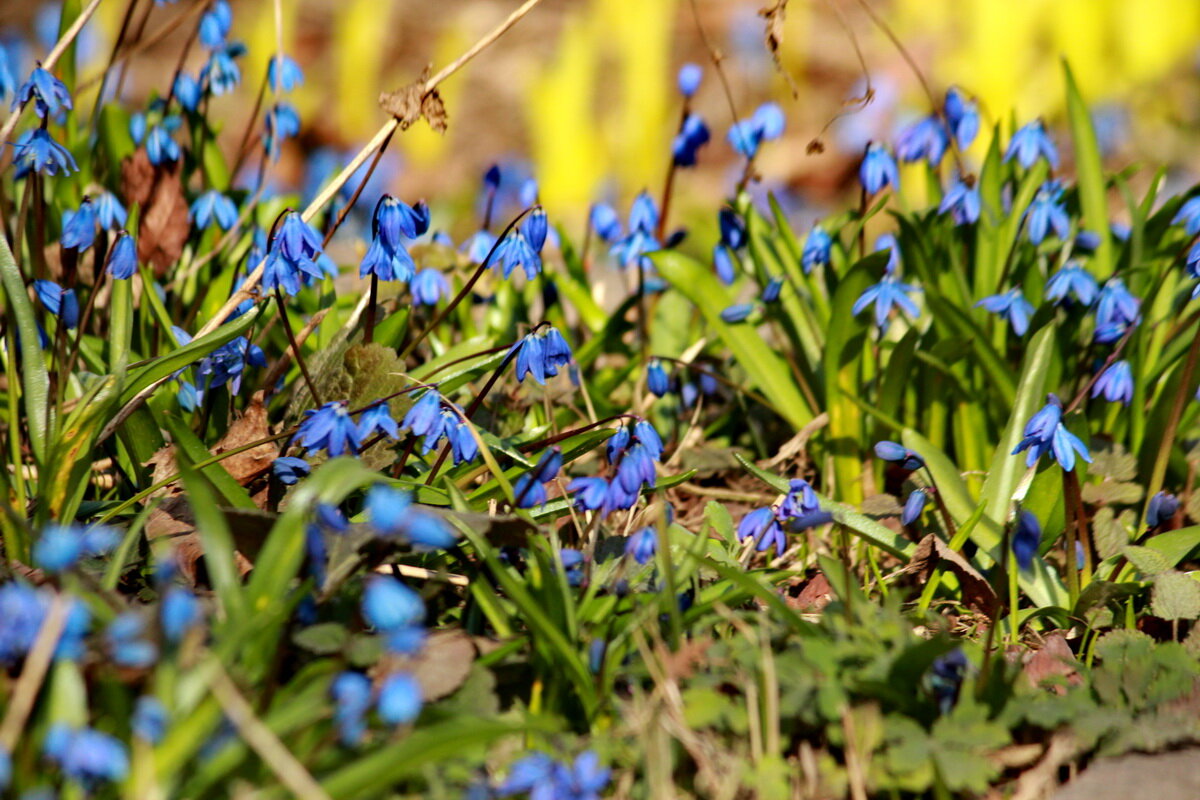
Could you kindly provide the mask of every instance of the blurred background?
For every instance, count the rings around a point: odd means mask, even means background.
[[[640,189],[661,187],[679,111],[674,73],[687,60],[705,65],[705,78],[695,103],[714,133],[697,169],[682,176],[678,196],[684,209],[692,196],[708,206],[731,187],[740,166],[724,137],[733,117],[699,30],[721,54],[736,114],[747,117],[765,99],[778,100],[788,117],[784,140],[765,148],[759,164],[764,186],[780,193],[798,215],[841,204],[850,189],[858,157],[867,140],[889,138],[906,122],[931,110],[918,70],[939,102],[950,84],[980,98],[986,129],[969,155],[977,164],[993,124],[1011,132],[1014,121],[1041,115],[1062,137],[1063,91],[1060,58],[1068,58],[1093,112],[1110,165],[1170,164],[1170,182],[1190,181],[1195,173],[1200,111],[1200,2],[1185,0],[794,0],[783,5],[779,70],[764,43],[763,0],[545,0],[507,35],[442,86],[450,127],[443,136],[421,123],[395,138],[377,183],[407,199],[473,195],[483,171],[495,161],[539,179],[543,203],[561,219],[578,220],[594,198],[624,203]],[[346,160],[385,121],[377,96],[413,81],[425,65],[444,66],[518,6],[515,0],[282,0],[283,47],[305,71],[305,84],[288,97],[299,112],[303,129],[268,175],[277,190],[303,191]],[[273,3],[235,0],[232,36],[246,43],[239,91],[216,99],[223,148],[235,151],[276,42]],[[146,100],[165,93],[189,24],[133,57],[122,91],[127,97]],[[56,37],[61,6],[8,1],[0,12],[0,27],[11,47],[15,34],[38,43],[25,62],[43,52]],[[127,6],[122,0],[105,0],[79,51],[81,78],[101,70]],[[160,5],[141,0],[134,22],[149,8],[148,34],[201,10],[186,0]],[[183,66],[198,72],[205,55],[194,47]],[[911,181],[904,191],[920,203],[925,181]]]

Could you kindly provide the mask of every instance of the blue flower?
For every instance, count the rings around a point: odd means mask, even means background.
[[[135,735],[152,745],[160,743],[165,737],[168,720],[168,714],[162,703],[152,696],[142,695],[138,700],[130,720],[132,729]]]
[[[663,441],[652,425],[646,419],[640,419],[633,425],[633,437],[636,442],[642,445],[653,460],[657,460],[661,457],[663,450]]]
[[[529,793],[531,800],[597,800],[609,783],[611,771],[600,767],[598,758],[593,751],[585,751],[576,758],[573,764],[558,763],[544,753],[536,752],[514,763],[507,778],[494,790],[498,797],[508,797],[516,794]]]
[[[428,230],[430,219],[429,209],[422,201],[412,207],[385,193],[380,199],[376,206],[373,218],[373,231],[372,242],[360,267],[360,277],[372,276],[385,281],[395,280],[410,281],[415,275],[415,265],[405,246],[405,240],[416,239]]]
[[[1028,329],[1030,319],[1035,309],[1025,298],[1018,286],[1004,293],[987,297],[976,303],[976,307],[983,307],[988,311],[1004,318],[1011,326],[1014,333],[1018,336],[1023,336]]]
[[[158,657],[158,650],[151,642],[144,638],[145,628],[143,619],[135,612],[130,611],[121,614],[107,627],[105,635],[111,657],[116,666],[142,669],[152,666]]]
[[[873,143],[868,146],[860,166],[859,173],[860,183],[868,195],[874,195],[887,186],[891,186],[894,191],[899,189],[899,174],[896,162],[892,155],[882,144]]]
[[[731,251],[723,245],[718,243],[714,245],[713,254],[714,271],[723,284],[727,285],[731,285],[734,281],[736,277],[736,270],[734,262],[734,257]]]
[[[1058,238],[1065,241],[1069,236],[1070,220],[1063,201],[1063,191],[1058,181],[1047,181],[1039,189],[1034,199],[1027,210],[1025,220],[1027,224],[1029,239],[1035,245],[1041,244],[1052,227]]]
[[[392,418],[388,404],[384,402],[380,402],[363,411],[360,416],[357,428],[359,439],[364,441],[373,434],[377,432],[384,433],[393,439],[399,438],[399,429],[396,421]]]
[[[270,59],[268,66],[268,79],[273,92],[289,92],[304,83],[304,77],[303,72],[297,63],[290,57],[284,54],[277,54]]]
[[[263,139],[263,148],[271,159],[278,159],[281,151],[281,143],[298,135],[301,129],[301,122],[297,111],[291,104],[280,102],[273,105],[266,113],[264,119],[265,132]]]
[[[829,265],[831,256],[832,238],[821,225],[815,225],[811,230],[806,238],[801,255],[802,268],[806,274],[810,274],[814,266]]]
[[[272,239],[266,258],[266,265],[262,280],[263,290],[272,291],[278,286],[290,296],[299,293],[302,274],[313,280],[320,280],[331,273],[336,274],[336,269],[324,254],[321,237],[294,211],[288,210],[285,214]]]
[[[942,159],[949,144],[948,136],[941,120],[935,115],[930,115],[908,126],[896,137],[895,148],[897,156],[904,162],[927,161],[930,166],[936,167]]]
[[[796,520],[820,510],[820,505],[818,497],[809,483],[802,479],[792,479],[789,483],[789,489],[778,509],[777,516],[783,521]]]
[[[512,229],[500,244],[495,253],[493,266],[501,265],[504,278],[508,278],[517,266],[522,266],[528,280],[533,280],[543,269],[541,254],[548,232],[548,223],[545,213],[541,207],[536,207],[524,222]]]
[[[171,643],[179,643],[186,634],[203,620],[203,610],[195,595],[188,589],[180,587],[170,587],[163,595],[160,611],[160,620],[165,637]]]
[[[684,120],[672,143],[672,151],[674,163],[680,167],[690,167],[695,165],[697,161],[697,151],[702,146],[710,141],[710,133],[708,127],[700,116],[690,112]]]
[[[721,244],[733,250],[738,250],[745,246],[747,241],[746,223],[734,210],[728,207],[723,207],[718,214],[718,219]]]
[[[978,220],[981,210],[981,200],[978,188],[974,184],[970,185],[957,178],[946,191],[938,208],[940,214],[950,212],[956,224],[960,225],[973,223]]]
[[[519,381],[523,381],[526,375],[532,375],[540,385],[545,385],[545,378],[557,376],[559,367],[569,366],[574,358],[568,344],[555,327],[547,327],[528,334],[513,345],[508,353],[516,352],[516,376]]]
[[[11,106],[13,111],[33,100],[35,104],[35,112],[38,117],[56,116],[60,110],[68,110],[73,108],[71,96],[65,84],[39,65],[32,72],[29,78],[17,91]]]
[[[108,256],[107,267],[108,274],[116,279],[123,280],[130,279],[137,269],[137,252],[136,243],[133,236],[124,231],[120,231]]]
[[[1146,524],[1150,529],[1158,528],[1166,524],[1177,512],[1181,504],[1177,497],[1169,493],[1160,491],[1151,498],[1146,513]]]
[[[896,274],[900,266],[901,253],[899,243],[895,234],[890,232],[879,235],[874,244],[873,252],[887,252],[889,257],[885,269],[885,273],[889,275]]]
[[[213,95],[218,96],[231,92],[236,88],[241,78],[240,69],[234,59],[241,55],[242,49],[236,45],[226,48],[213,50],[200,73],[200,80],[202,85],[206,85]]]
[[[14,162],[17,168],[16,178],[21,178],[31,172],[54,177],[60,172],[67,174],[78,171],[78,167],[70,152],[54,140],[46,130],[38,128],[27,131],[19,137],[14,146],[15,153]]]
[[[424,268],[417,272],[410,285],[410,290],[416,304],[432,306],[437,304],[443,297],[448,295],[450,291],[449,283],[444,275],[440,270],[433,268]]]
[[[1004,160],[1008,161],[1015,157],[1023,168],[1028,169],[1040,158],[1044,158],[1052,169],[1057,169],[1059,164],[1057,148],[1046,132],[1041,119],[1028,123],[1015,132],[1005,153]]]
[[[624,268],[635,262],[644,269],[648,269],[652,266],[646,255],[661,249],[661,244],[656,237],[656,231],[659,220],[659,211],[654,201],[647,191],[643,190],[633,201],[629,217],[628,234],[613,245],[610,251],[620,266]]]
[[[358,430],[348,412],[345,401],[332,401],[326,403],[319,409],[311,409],[306,411],[295,435],[295,441],[311,455],[324,448],[332,458],[346,453],[355,454],[361,446],[361,439]]]
[[[481,264],[487,257],[496,242],[495,236],[486,230],[479,230],[463,243],[462,250],[466,254],[469,261],[476,264]]]
[[[684,97],[691,98],[695,94],[699,87],[703,76],[703,71],[701,67],[694,63],[686,63],[680,68],[677,78],[677,85],[681,93]]]
[[[65,328],[69,330],[74,329],[79,323],[80,309],[77,296],[73,289],[64,289],[54,282],[46,280],[34,280],[34,286],[35,292],[42,304],[50,313],[59,318]]]
[[[72,568],[82,557],[103,555],[115,547],[118,541],[118,536],[112,529],[101,526],[86,528],[70,525],[51,524],[45,527],[33,547],[34,562],[42,569],[51,573],[57,573]]]
[[[603,477],[580,477],[571,480],[567,487],[567,491],[574,494],[574,503],[577,508],[584,511],[597,511],[605,508],[609,486],[608,482]]]
[[[665,370],[660,360],[656,358],[649,359],[647,370],[647,387],[650,392],[660,398],[669,393],[670,389],[670,379]]]
[[[382,575],[373,575],[367,579],[362,598],[362,609],[364,617],[371,626],[383,632],[387,632],[421,623],[425,617],[425,607],[420,595],[393,577]]]
[[[978,134],[979,126],[979,115],[976,101],[966,96],[955,86],[947,90],[943,109],[949,126],[960,149],[966,149],[972,144]]]
[[[1099,292],[1095,310],[1097,329],[1115,325],[1123,326],[1136,324],[1140,318],[1140,300],[1129,292],[1121,278],[1110,278]]]
[[[334,720],[339,732],[339,738],[344,746],[353,746],[360,742],[366,731],[365,716],[371,705],[371,681],[361,673],[350,671],[344,671],[335,678],[330,689],[335,706],[334,711]]]
[[[433,435],[435,439],[440,437],[445,422],[441,410],[442,399],[437,390],[431,388],[423,392],[421,396],[408,411],[402,421],[402,427],[409,430],[416,436],[428,436]]]
[[[1101,373],[1092,388],[1091,394],[1093,398],[1103,395],[1108,402],[1121,402],[1127,406],[1133,398],[1134,388],[1133,379],[1129,362],[1122,359],[1113,363]]]
[[[1190,198],[1185,202],[1181,206],[1172,220],[1172,224],[1178,224],[1182,222],[1188,235],[1193,236],[1200,232],[1200,194]]]
[[[921,313],[915,303],[908,297],[908,293],[920,291],[915,287],[901,282],[893,275],[885,275],[881,282],[867,288],[857,300],[852,308],[852,314],[857,315],[874,303],[876,325],[882,330],[886,329],[892,308],[901,309],[914,319]]]
[[[755,309],[754,303],[742,303],[729,306],[722,310],[719,315],[722,320],[729,324],[735,324],[745,321]]]
[[[1071,471],[1075,465],[1076,452],[1086,462],[1091,463],[1091,457],[1087,447],[1082,441],[1068,430],[1062,422],[1062,405],[1057,396],[1050,394],[1046,405],[1031,418],[1024,430],[1024,437],[1014,450],[1013,454],[1028,450],[1026,462],[1027,467],[1033,467],[1043,454],[1049,454],[1066,471]]]
[[[406,673],[394,673],[386,678],[381,685],[377,709],[380,719],[389,724],[394,725],[406,724],[415,720],[419,714],[423,703],[421,687],[418,681],[412,676]]]
[[[59,722],[51,728],[44,739],[43,748],[45,755],[58,766],[68,778],[87,787],[95,787],[104,782],[116,783],[125,780],[129,771],[128,755],[123,744],[112,736],[87,727],[73,729]]]
[[[216,190],[209,190],[200,195],[192,204],[189,211],[189,218],[198,229],[207,229],[214,221],[224,230],[229,231],[237,221],[238,214],[236,205],[232,200]]]
[[[101,189],[96,195],[93,200],[97,220],[101,228],[107,230],[115,230],[123,228],[127,221],[127,214],[126,210],[118,198],[110,192]]]
[[[761,295],[762,302],[769,305],[778,301],[784,285],[784,279],[780,276],[776,276],[771,278],[763,289]]]
[[[166,162],[174,162],[179,160],[181,153],[179,146],[173,138],[172,133],[178,127],[179,118],[172,116],[163,119],[159,124],[151,128],[147,136],[145,146],[147,155],[151,163],[155,165],[161,165]]]
[[[757,541],[756,550],[762,553],[774,544],[776,551],[776,557],[781,556],[785,548],[786,538],[783,528],[772,509],[768,507],[764,507],[749,512],[739,524],[737,533],[739,539],[744,540],[752,537]]]
[[[781,108],[776,103],[766,103],[759,107],[749,119],[736,122],[730,129],[726,138],[738,154],[748,159],[754,158],[762,142],[776,139],[783,135],[786,120]]]
[[[0,745],[0,791],[6,791],[11,783],[12,775],[12,769],[11,756],[6,748]],[[4,96],[3,74],[0,72],[0,99]],[[0,58],[0,70],[8,68],[1,57]],[[1,48],[0,50],[0,57],[4,53]]]
[[[232,24],[232,10],[227,0],[216,0],[209,7],[202,17],[199,27],[199,40],[206,49],[215,50],[223,48]]]
[[[129,118],[128,128],[130,136],[135,145],[140,145],[145,137],[147,128],[147,119],[145,114],[141,112],[136,112]]]
[[[305,459],[284,456],[278,458],[273,462],[272,471],[283,485],[293,485],[310,473],[311,467]]]
[[[545,483],[554,479],[562,468],[562,457],[561,448],[554,446],[545,451],[535,466],[532,474],[538,481]]]
[[[179,102],[181,107],[187,111],[194,112],[198,108],[202,95],[202,90],[199,80],[188,73],[181,71],[174,80],[172,94]]]
[[[1099,288],[1095,278],[1083,267],[1076,262],[1069,262],[1048,279],[1045,289],[1045,299],[1057,304],[1064,300],[1070,293],[1081,305],[1090,306],[1099,294]]]
[[[61,243],[63,248],[76,250],[81,253],[93,245],[97,231],[97,222],[95,208],[90,199],[85,196],[77,211],[63,211],[63,217]]]
[[[930,683],[934,694],[937,699],[940,713],[945,714],[950,712],[957,701],[965,673],[969,664],[961,649],[956,649],[943,656],[934,659],[930,667],[931,676]]]
[[[904,525],[910,525],[919,518],[926,504],[927,496],[925,489],[917,489],[910,494],[904,506],[901,516],[901,523]]]
[[[14,581],[0,586],[0,663],[11,664],[26,656],[34,644],[48,614],[53,594],[49,589],[37,590],[19,581]],[[84,653],[84,638],[90,629],[90,614],[82,601],[71,599],[65,628],[55,650],[54,658],[79,659]]]
[[[0,101],[10,94],[15,94],[18,88],[17,81],[14,73],[13,64],[15,60],[15,54],[7,47],[0,45]],[[5,788],[2,781],[0,781],[0,789]]]
[[[456,538],[442,519],[413,507],[410,493],[383,484],[375,484],[367,493],[366,508],[371,524],[380,535],[400,537],[414,544],[439,549],[453,546]]]
[[[610,244],[620,239],[622,232],[621,220],[615,209],[607,203],[597,202],[592,205],[589,214],[589,221],[592,231],[603,241]]]
[[[1038,520],[1032,513],[1023,509],[1018,515],[1016,524],[1013,534],[1012,547],[1019,569],[1023,572],[1027,572],[1031,569],[1034,557],[1038,554],[1042,533]]]
[[[910,471],[915,471],[925,466],[925,462],[920,455],[898,443],[885,440],[876,443],[874,447],[875,454],[882,460],[897,463],[904,469]]]

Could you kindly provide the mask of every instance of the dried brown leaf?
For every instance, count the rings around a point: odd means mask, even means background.
[[[426,87],[431,73],[431,66],[427,65],[418,80],[395,91],[382,93],[379,98],[379,105],[398,120],[401,130],[405,130],[422,117],[426,119],[432,129],[443,133],[446,129],[447,114],[441,97],[436,88],[426,91]]]
[[[262,391],[254,395],[244,413],[234,421],[225,434],[212,450],[214,456],[271,436]],[[279,452],[277,442],[264,443],[224,459],[221,464],[239,484],[245,486],[268,470]]]
[[[188,209],[181,178],[181,160],[156,166],[151,164],[144,148],[140,148],[122,162],[122,194],[131,202],[139,204],[142,209],[138,233],[138,260],[151,264],[160,278],[180,256],[189,233]]]
[[[991,617],[996,607],[997,598],[994,590],[984,577],[965,559],[958,553],[952,550],[934,534],[929,534],[921,540],[906,570],[919,576],[923,582],[928,580],[934,569],[940,565],[951,570],[958,577],[962,590],[964,603],[974,610]]]
[[[415,657],[389,656],[380,663],[378,678],[400,671],[410,672],[420,684],[424,701],[431,702],[450,695],[466,681],[477,654],[475,643],[470,636],[460,629],[436,631],[429,636],[420,654]]]
[[[1035,688],[1040,686],[1046,679],[1058,676],[1064,677],[1073,685],[1080,683],[1081,679],[1076,669],[1077,663],[1074,655],[1061,631],[1055,631],[1046,637],[1040,649],[1026,657],[1023,671],[1025,676]],[[1055,685],[1054,690],[1060,694],[1065,694],[1067,688]]]

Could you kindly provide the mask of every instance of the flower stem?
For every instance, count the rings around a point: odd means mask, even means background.
[[[314,406],[318,407],[323,405],[302,355],[289,320],[285,302],[280,287],[276,286],[274,293],[280,312],[280,320],[289,341],[291,349],[313,399]]]

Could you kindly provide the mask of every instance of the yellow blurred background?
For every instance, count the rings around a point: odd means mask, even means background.
[[[1111,159],[1164,161],[1186,166],[1195,140],[1200,3],[1195,0],[797,0],[787,3],[780,56],[798,89],[794,98],[763,45],[764,21],[757,13],[767,0],[545,0],[516,28],[443,86],[450,126],[445,136],[419,125],[399,136],[392,147],[401,156],[396,189],[408,197],[475,187],[482,171],[498,157],[528,159],[549,209],[578,214],[601,192],[622,200],[644,187],[660,187],[679,107],[673,73],[686,60],[706,65],[706,78],[696,102],[715,134],[681,195],[727,189],[735,158],[723,139],[732,117],[698,33],[698,21],[721,53],[738,113],[747,116],[761,100],[777,99],[789,117],[786,138],[763,154],[762,171],[769,180],[821,200],[836,197],[853,170],[856,144],[864,135],[890,136],[899,120],[927,112],[930,104],[917,77],[868,8],[896,35],[938,96],[954,83],[980,99],[986,125],[1043,115],[1052,125],[1060,121],[1063,99],[1060,57],[1069,58],[1086,99],[1111,115]],[[385,117],[376,104],[379,93],[412,82],[426,63],[440,68],[517,7],[517,0],[283,0],[283,46],[306,69],[306,84],[289,98],[299,110],[307,132],[280,168],[298,183],[306,148],[324,142],[351,149],[370,137]],[[259,0],[234,1],[234,36],[247,42],[241,98],[219,98],[218,114],[245,114],[275,45],[274,3]],[[133,92],[165,91],[164,70],[139,68],[135,61]],[[860,49],[876,100],[862,111],[846,100],[862,89],[864,73],[855,49]],[[179,51],[170,39],[138,60],[160,65]],[[124,5],[111,0],[102,7],[102,28],[116,30]],[[819,136],[827,146],[823,154],[806,154],[806,145]],[[154,10],[164,15],[186,13],[186,2]],[[231,120],[225,137],[235,141],[241,125]],[[188,65],[197,70],[203,58],[196,52]]]

